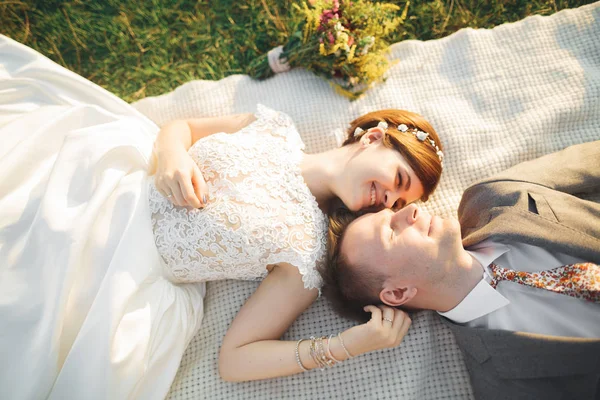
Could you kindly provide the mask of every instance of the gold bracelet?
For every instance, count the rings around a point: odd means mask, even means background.
[[[348,357],[349,358],[353,358],[353,357],[349,352],[346,347],[343,341],[341,334],[341,332],[339,332],[338,335],[337,335],[340,341],[342,347]]]
[[[310,353],[313,360],[317,366],[320,370],[324,370],[326,368],[334,366],[335,364],[334,360],[326,355],[325,347],[323,342],[327,337],[323,336],[323,337],[316,338],[311,336]]]
[[[316,338],[313,336],[311,336],[310,339],[311,340],[309,348],[310,350],[310,355],[317,367],[318,368],[322,370],[324,369],[319,360],[316,354]]]
[[[327,338],[324,336],[320,338],[319,339],[318,343],[319,355],[323,363],[328,367],[332,367],[336,364],[335,363],[327,354],[325,350],[324,341]]]
[[[311,347],[310,345],[311,352],[311,356],[313,360],[320,370],[323,371],[326,367],[330,367],[328,361],[329,361],[326,357],[324,353],[323,339],[325,339],[325,337],[316,338],[311,336]]]
[[[307,372],[308,370],[302,363],[300,358],[299,349],[300,343],[306,339],[301,339],[297,341],[296,346],[295,352],[296,360],[299,366],[303,372]]]
[[[339,363],[343,361],[336,359],[330,349],[331,342],[335,334],[331,334],[328,338],[327,353],[328,357],[336,363]]]

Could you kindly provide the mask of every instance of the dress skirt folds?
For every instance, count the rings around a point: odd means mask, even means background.
[[[175,284],[164,278],[164,265],[154,243],[147,198],[147,165],[158,127],[125,102],[96,85],[61,67],[34,51],[4,36],[0,36],[0,399],[161,399],[166,396],[184,351],[202,321],[205,284]]]

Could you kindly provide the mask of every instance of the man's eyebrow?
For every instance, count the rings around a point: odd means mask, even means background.
[[[410,189],[411,183],[411,177],[409,173],[407,172],[409,171],[405,171],[405,172],[407,176],[407,182],[405,186],[405,190],[408,191]]]

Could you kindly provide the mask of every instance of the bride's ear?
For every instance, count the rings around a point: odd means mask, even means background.
[[[383,129],[380,128],[376,126],[377,127],[371,128],[367,131],[365,133],[361,139],[362,139],[369,142],[369,144],[372,143],[380,141],[383,136]]]
[[[417,288],[413,286],[408,286],[404,287],[386,287],[382,289],[379,295],[381,301],[385,304],[393,307],[402,305],[414,298],[417,293]]]
[[[373,127],[366,131],[361,138],[360,142],[363,147],[365,147],[369,145],[370,144],[378,142],[382,140],[384,133],[382,129],[378,127]]]

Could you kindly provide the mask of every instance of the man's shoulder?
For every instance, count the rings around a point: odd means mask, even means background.
[[[576,355],[586,360],[588,367],[598,368],[600,373],[600,338],[584,338],[546,335],[524,332],[478,327],[470,327],[454,323],[446,318],[441,317],[444,323],[453,333],[459,347],[479,362],[484,362],[492,357],[500,358],[508,362],[513,357],[518,357],[518,363],[522,365],[524,358],[536,363],[539,368],[543,367],[543,360],[556,360]]]
[[[600,375],[600,340],[586,342],[552,341],[548,343],[542,339],[532,338],[515,332],[505,335],[498,335],[494,330],[469,328],[468,331],[485,332],[481,341],[481,335],[477,335],[474,340],[466,341],[453,330],[464,357],[474,394],[476,399],[555,399],[576,398],[587,399],[598,398],[600,389],[597,385]],[[501,343],[495,342],[489,338],[502,339]]]
[[[489,219],[489,212],[492,208],[504,205],[508,202],[515,201],[510,194],[513,190],[505,182],[499,181],[489,181],[481,181],[468,187],[463,194],[458,209],[458,217],[462,228],[483,226]]]
[[[463,221],[464,217],[481,219],[481,214],[484,214],[484,219],[488,211],[495,207],[510,206],[517,204],[525,192],[533,190],[535,191],[540,188],[536,183],[515,179],[503,178],[499,176],[479,181],[469,186],[463,193],[458,210],[458,214],[461,224],[469,222]]]

